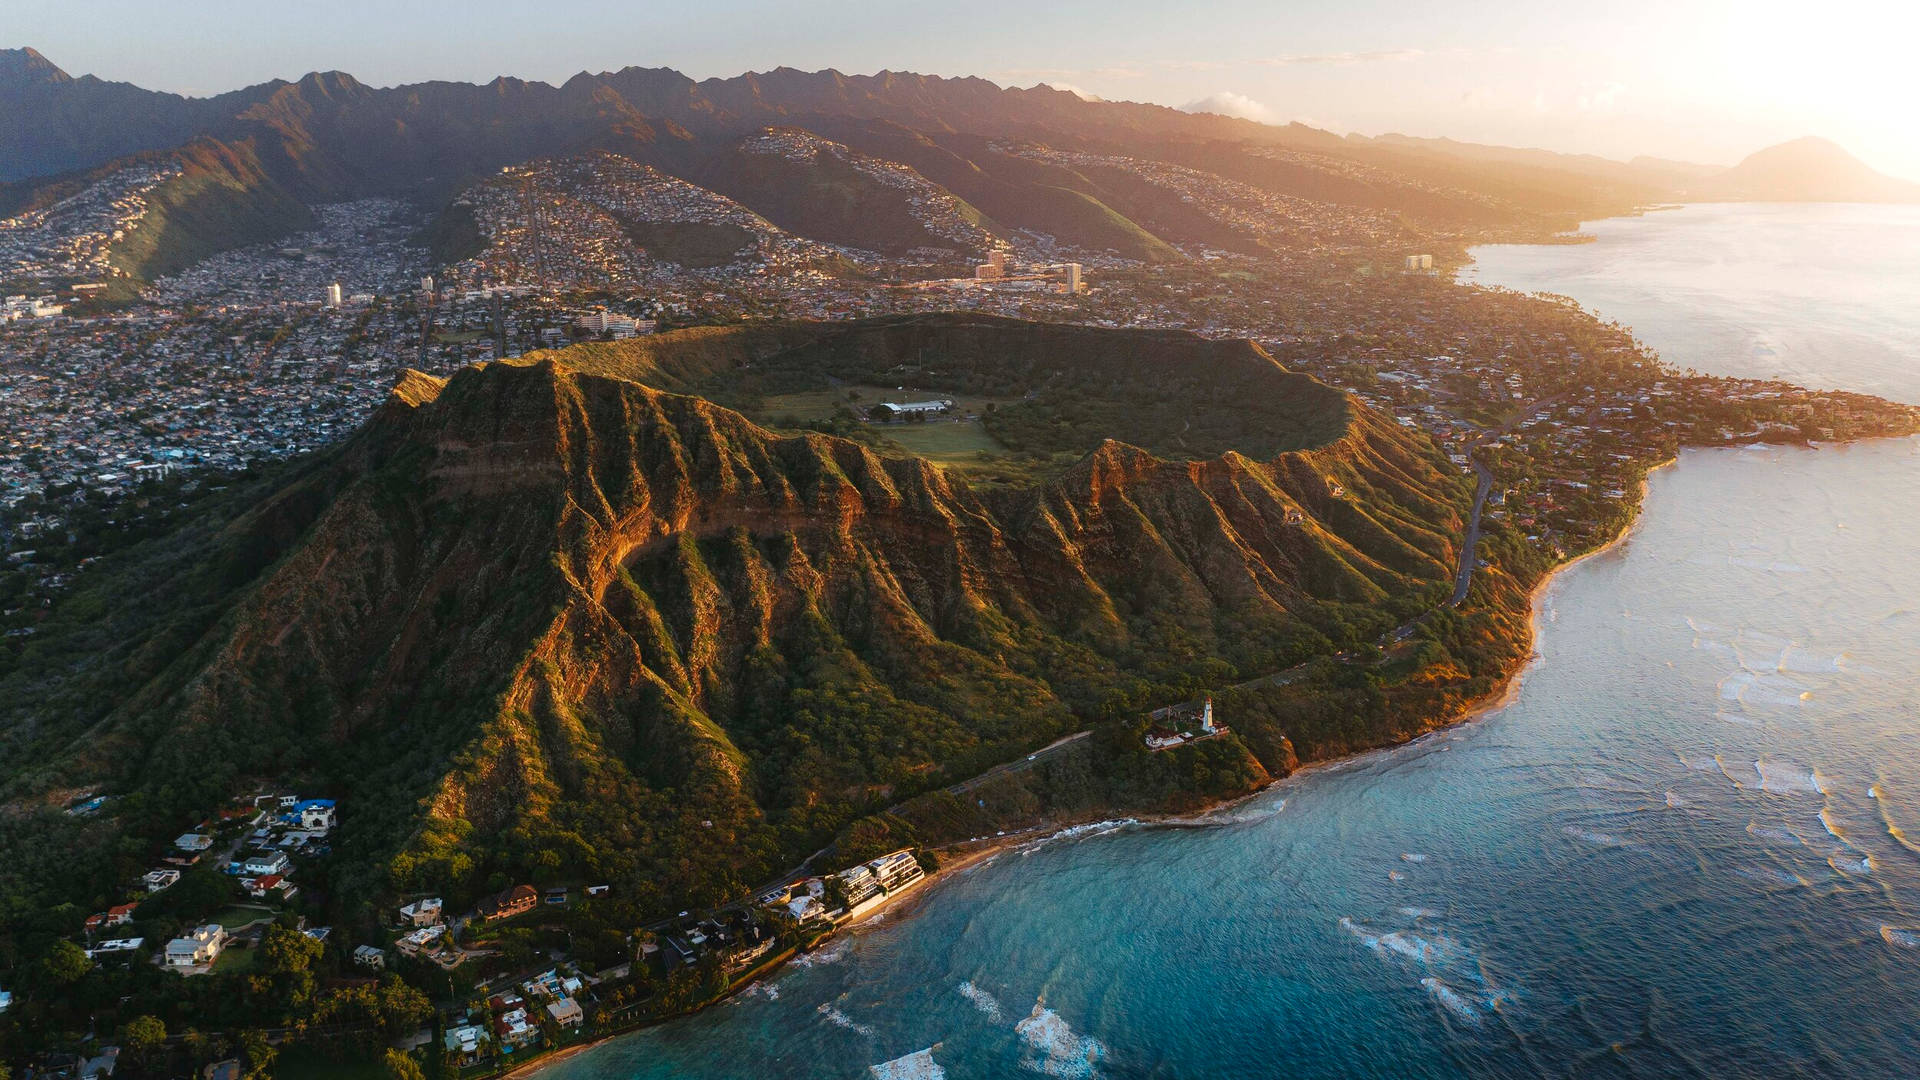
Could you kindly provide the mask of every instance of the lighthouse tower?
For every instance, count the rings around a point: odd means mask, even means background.
[[[1217,730],[1213,718],[1213,707],[1210,694],[1205,697],[1200,722],[1201,731],[1207,735],[1215,734]]]

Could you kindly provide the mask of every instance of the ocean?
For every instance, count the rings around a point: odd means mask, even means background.
[[[1805,449],[1691,451],[1652,477],[1643,516],[1626,541],[1563,572],[1539,597],[1537,658],[1504,708],[1412,744],[1302,773],[1198,826],[1115,824],[1005,852],[934,883],[917,898],[712,1010],[600,1045],[542,1072],[555,1080],[739,1077],[1908,1077],[1920,1072],[1920,528],[1920,440]],[[1593,224],[1594,245],[1481,249],[1474,279],[1563,294],[1624,323],[1678,365],[1920,398],[1920,211],[1879,207],[1700,207]]]

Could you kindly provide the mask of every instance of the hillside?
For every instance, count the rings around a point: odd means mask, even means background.
[[[1356,151],[1344,140],[1297,125],[1282,128],[1146,104],[1090,101],[1062,91],[890,72],[861,76],[787,69],[698,82],[665,68],[579,74],[558,86],[503,77],[483,85],[441,82],[375,89],[342,72],[323,72],[197,100],[67,75],[35,52],[0,57],[0,163],[0,206],[22,206],[51,197],[52,189],[142,149],[245,161],[212,183],[175,188],[205,208],[175,204],[173,216],[195,223],[149,252],[120,257],[123,269],[176,267],[218,250],[296,231],[307,221],[292,205],[400,195],[437,210],[476,179],[528,161],[605,149],[730,196],[749,210],[806,239],[897,255],[918,249],[970,252],[1009,229],[1033,230],[1072,247],[1152,262],[1179,258],[1172,244],[1193,243],[1258,254],[1256,240],[1127,170],[1060,167],[1008,150],[1026,143],[1192,165],[1280,194],[1404,215],[1411,224],[1496,224],[1543,232],[1564,228],[1596,207],[1625,208],[1632,201],[1577,176],[1515,200],[1498,167],[1406,156],[1367,166],[1369,179],[1355,183]],[[807,158],[751,152],[771,132],[802,133],[839,149]],[[448,222],[433,233],[448,238],[464,231]]]
[[[1694,181],[1687,189],[1690,196],[1702,200],[1805,202],[1920,202],[1920,184],[1888,177],[1875,171],[1837,145],[1823,139],[1808,137],[1761,150],[1727,171]]]
[[[609,879],[642,910],[659,912],[728,895],[818,847],[865,814],[964,777],[1088,723],[1180,698],[1199,682],[1267,671],[1368,640],[1447,592],[1468,493],[1426,441],[1244,343],[937,315],[842,325],[791,323],[700,330],[471,367],[444,381],[411,375],[351,442],[295,470],[246,510],[138,548],[77,591],[0,681],[0,784],[16,812],[80,787],[118,793],[110,826],[80,826],[52,811],[0,830],[9,904],[105,893],[144,844],[262,782],[337,793],[354,806],[336,860],[336,896],[422,887],[464,902],[509,877]],[[977,490],[959,472],[827,434],[776,434],[713,402],[666,387],[722,386],[750,375],[801,381],[907,362],[961,383],[1052,388],[1106,387],[1127,410],[1090,410],[1055,436],[1072,460],[1021,488]],[[1291,764],[1283,739],[1203,783],[1228,784]],[[38,875],[51,836],[65,854],[56,872]],[[1216,378],[1233,393],[1193,395],[1194,379]]]

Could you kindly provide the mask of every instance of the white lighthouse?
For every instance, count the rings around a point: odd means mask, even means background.
[[[1200,720],[1200,730],[1205,735],[1211,735],[1217,732],[1213,717],[1213,708],[1210,694],[1205,697]]]

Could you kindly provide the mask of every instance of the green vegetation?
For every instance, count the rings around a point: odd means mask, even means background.
[[[435,265],[448,267],[480,254],[486,245],[471,205],[461,200],[446,205],[413,240],[415,244],[426,247]]]
[[[739,201],[787,231],[817,240],[896,255],[920,247],[952,247],[952,241],[928,233],[902,190],[882,183],[832,152],[819,152],[802,162],[777,154],[737,151],[717,156],[690,175],[690,179]],[[962,201],[961,214],[978,224],[986,218]]]
[[[1048,762],[1044,793],[1007,792],[1006,806],[1188,805],[1249,789],[1291,764],[1258,730],[1155,756],[1138,744],[1144,710],[1369,641],[1446,594],[1467,492],[1428,444],[1242,343],[947,316],[682,332],[411,380],[349,444],[209,500],[168,528],[127,543],[82,577],[0,676],[0,784],[20,813],[0,816],[0,954],[37,964],[90,913],[116,901],[171,837],[261,783],[341,797],[344,820],[332,858],[302,871],[302,900],[351,942],[376,933],[375,905],[416,889],[443,896],[454,911],[511,884],[611,883],[616,900],[487,930],[507,960],[547,949],[555,921],[573,931],[574,948],[618,962],[626,931],[664,913],[726,901],[826,844],[933,843],[982,820],[944,789],[1084,725],[1100,729],[1084,763]],[[284,1015],[297,1007],[358,1033],[382,1029],[387,991],[325,984],[315,974],[340,965],[275,927],[172,1014],[150,968],[129,988],[118,974],[75,1002],[130,996],[129,1008],[212,1029]],[[938,390],[981,407],[986,423],[857,424],[866,443],[803,430],[779,435],[711,402],[630,379],[752,403],[842,400],[890,385]],[[1004,469],[1033,468],[1020,487],[987,484],[889,446],[961,432],[992,438],[1001,415],[1034,449],[994,459]],[[232,885],[196,871],[135,913],[157,938],[234,906]],[[60,812],[83,789],[114,795],[97,818]],[[708,1000],[702,985],[657,990],[649,1008]],[[39,1019],[58,1012],[36,983],[27,983]]]
[[[690,269],[707,269],[727,265],[738,260],[744,250],[753,247],[755,235],[743,227],[729,223],[691,222],[654,222],[623,220],[620,227],[637,244],[646,250],[653,258],[674,263]]]
[[[147,216],[116,245],[110,257],[115,267],[136,281],[146,281],[181,270],[213,254],[235,247],[276,239],[310,226],[313,215],[299,199],[271,179],[263,169],[251,139],[227,143],[200,138],[178,152],[185,171],[147,194]]]

